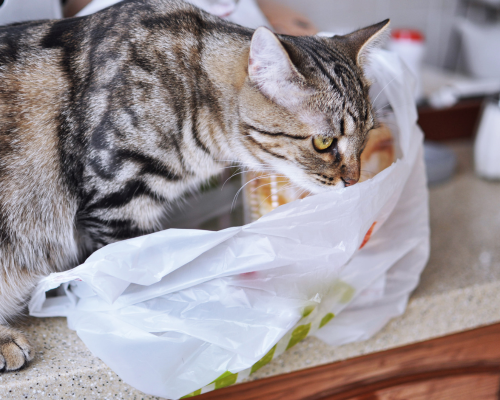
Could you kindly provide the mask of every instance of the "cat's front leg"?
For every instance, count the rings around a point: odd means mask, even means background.
[[[5,372],[18,370],[28,364],[34,358],[34,349],[24,334],[20,331],[12,327],[8,326],[7,322],[15,320],[24,310],[31,293],[36,284],[41,277],[40,274],[20,268],[7,272],[0,267],[0,373]]]
[[[0,326],[0,372],[5,372],[18,370],[26,365],[30,361],[33,359],[34,352],[33,348],[24,334],[18,330],[7,326]]]

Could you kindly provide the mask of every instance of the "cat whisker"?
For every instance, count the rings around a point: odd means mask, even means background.
[[[375,98],[376,99],[372,100],[372,104],[374,104],[377,99],[383,92],[395,79],[394,77],[393,79],[392,79],[383,87]]]
[[[236,172],[230,177],[225,181],[221,188],[221,190],[222,190],[225,184],[230,179],[238,175],[239,175],[250,172],[257,172],[255,171],[243,170],[245,171]],[[261,175],[257,178],[262,178],[271,176],[273,175],[265,176]],[[271,170],[270,172],[272,172]]]
[[[384,104],[374,111],[375,113],[376,114],[383,110],[386,106],[390,105],[390,103],[388,102],[385,104]]]
[[[233,160],[214,160],[217,162],[229,162],[233,164],[233,166],[242,166],[244,165],[240,162],[236,162]],[[269,168],[270,166],[271,165],[259,163],[252,163],[252,165],[260,166]]]
[[[298,197],[300,198],[301,197],[306,193],[310,193],[309,190],[305,189],[302,189],[301,192],[300,192]]]
[[[236,172],[232,174],[229,178],[227,178],[221,187],[221,189],[222,191],[224,187],[227,182],[234,177],[245,172],[246,171],[239,171],[241,172]]]
[[[234,177],[248,172],[260,173],[264,171],[265,172],[273,172],[275,171],[270,169],[268,170],[258,171],[250,170],[245,168],[242,170],[243,167],[233,167],[239,169],[231,175],[231,176],[227,178],[221,187],[221,191],[222,190],[227,182]]]
[[[377,173],[372,171],[366,170],[360,170],[360,172],[365,173],[371,174],[372,177],[376,175]]]
[[[293,188],[300,191],[296,197],[298,198],[299,200],[304,193],[308,193],[310,192],[306,189],[288,180],[286,181],[278,181],[278,183],[287,183],[280,188],[278,188],[277,195],[279,192],[289,188]],[[260,203],[260,204],[264,203],[272,194],[268,196]],[[261,185],[263,186],[267,185],[266,183],[265,185]]]
[[[235,195],[232,203],[231,210],[232,212],[234,209],[234,207],[240,192],[244,189],[245,186],[254,181],[258,179],[262,179],[263,177],[264,176],[259,176],[252,179],[247,182],[239,189]]]
[[[221,167],[220,166],[220,170],[222,170],[234,168],[240,168],[239,166],[233,165],[229,165],[231,166]]]
[[[263,184],[253,189],[252,192],[256,191],[257,190],[262,187],[273,184],[274,183],[286,183],[289,181],[274,181],[276,182],[271,182]],[[281,189],[283,188],[278,188],[277,194]]]
[[[264,203],[267,199],[273,195],[277,194],[282,190],[288,187],[292,184],[288,183],[287,184],[282,187],[283,188],[278,188],[278,191],[275,193],[273,193],[268,196],[264,199],[262,201],[260,204]],[[265,186],[271,184],[269,183],[265,184],[260,186],[260,187]],[[286,181],[280,181],[276,183],[284,183],[288,181]]]

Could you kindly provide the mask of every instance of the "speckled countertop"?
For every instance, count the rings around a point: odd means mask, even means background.
[[[472,171],[471,143],[467,142],[457,142],[452,145],[459,158],[459,167],[456,175],[451,181],[431,189],[430,194],[431,222],[431,255],[429,263],[423,273],[420,284],[412,296],[405,314],[393,320],[370,340],[334,348],[313,337],[308,338],[252,375],[251,380],[306,368],[429,339],[493,323],[500,322],[500,247],[497,243],[500,232],[500,183],[483,181],[475,177]],[[37,348],[36,357],[30,367],[20,372],[0,375],[0,399],[40,399],[44,398],[61,399],[157,399],[143,394],[127,385],[101,361],[93,356],[73,331],[68,330],[65,318],[38,319],[29,318],[24,329]]]

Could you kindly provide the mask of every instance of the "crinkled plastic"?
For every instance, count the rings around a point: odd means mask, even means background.
[[[108,245],[91,255],[85,263],[67,272],[52,274],[40,281],[29,304],[30,314],[36,316],[66,316],[70,328],[75,330],[91,351],[113,369],[124,381],[149,394],[173,399],[196,394],[238,382],[311,333],[333,346],[370,337],[393,317],[403,312],[409,295],[416,285],[429,253],[428,202],[422,148],[422,134],[416,123],[417,116],[407,72],[395,54],[377,50],[372,57],[371,74],[392,106],[395,118],[391,129],[397,136],[399,155],[397,162],[368,181],[343,189],[313,196],[284,205],[253,223],[216,232],[172,229]],[[62,285],[67,295],[46,299],[45,292]],[[372,226],[373,232],[367,244],[360,250],[360,245]]]

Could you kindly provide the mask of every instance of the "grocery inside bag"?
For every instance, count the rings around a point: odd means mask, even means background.
[[[67,272],[54,273],[40,281],[29,304],[30,314],[36,316],[66,316],[70,328],[75,330],[95,356],[100,358],[126,382],[146,393],[172,399],[195,395],[240,381],[312,333],[332,346],[367,339],[393,317],[403,312],[409,295],[416,285],[429,254],[429,228],[427,193],[422,151],[422,134],[416,123],[417,115],[410,85],[411,77],[395,54],[379,50],[372,53],[370,74],[376,82],[374,98],[381,89],[392,110],[383,120],[393,136],[396,161],[376,175],[354,186],[303,198],[281,205],[247,225],[214,232],[190,229],[171,229],[109,245],[95,252],[81,265]],[[62,285],[65,296],[46,298],[45,292]]]

